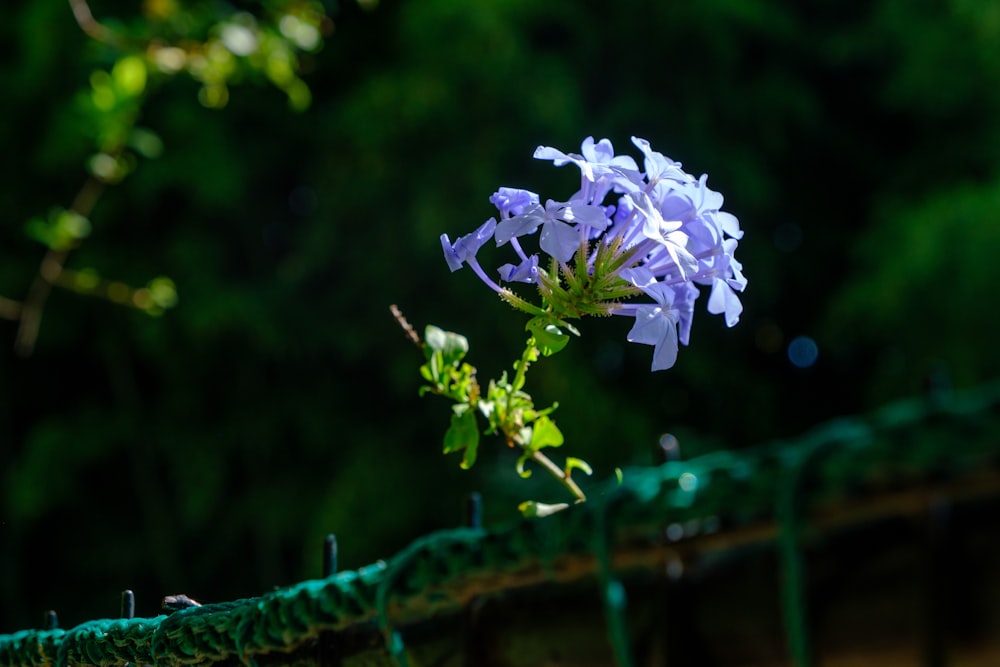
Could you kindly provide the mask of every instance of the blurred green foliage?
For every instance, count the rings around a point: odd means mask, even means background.
[[[539,143],[574,151],[584,136],[610,137],[621,151],[635,133],[710,181],[747,232],[738,252],[750,281],[743,320],[733,332],[703,311],[676,368],[649,374],[647,350],[625,344],[626,322],[592,321],[563,353],[532,368],[538,401],[560,400],[559,425],[571,447],[605,479],[617,465],[651,463],[659,434],[675,432],[685,454],[794,434],[819,420],[915,392],[943,372],[963,386],[1000,373],[991,261],[1000,228],[1000,14],[995,4],[969,0],[781,3],[776,0],[707,0],[700,3],[413,0],[326,8],[335,28],[319,45],[269,67],[211,48],[220,20],[281,52],[264,5],[197,2],[94,0],[90,9],[110,29],[144,45],[190,36],[204,60],[181,76],[136,67],[134,45],[96,41],[80,30],[65,0],[38,0],[0,9],[0,87],[6,99],[0,196],[0,311],[11,315],[35,279],[47,247],[73,246],[64,266],[77,277],[107,276],[131,286],[169,275],[179,300],[162,318],[58,289],[48,298],[33,355],[15,356],[16,320],[0,324],[0,521],[0,633],[37,623],[42,609],[55,608],[67,625],[116,612],[118,591],[136,589],[139,614],[152,614],[161,595],[183,592],[209,601],[246,596],[319,573],[322,535],[337,532],[344,568],[389,555],[428,530],[460,522],[464,493],[483,491],[487,523],[512,517],[534,480],[511,479],[515,451],[484,445],[472,472],[439,454],[448,412],[417,397],[420,358],[387,311],[396,302],[419,330],[429,321],[468,336],[484,377],[497,375],[523,345],[523,321],[469,275],[448,273],[437,237],[467,233],[493,213],[487,199],[499,184],[545,192],[572,183],[574,175],[530,160]],[[109,183],[82,224],[65,216],[89,171]],[[790,365],[784,347],[798,334],[817,340],[820,358],[806,370]],[[119,126],[95,127],[95,109],[117,114]],[[312,39],[291,25],[283,43]]]

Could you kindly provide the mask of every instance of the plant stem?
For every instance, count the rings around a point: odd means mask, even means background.
[[[545,310],[521,298],[510,289],[503,289],[499,294],[501,299],[517,309],[534,316],[543,316],[549,314]]]
[[[525,349],[518,364],[512,384],[515,391],[520,390],[524,385],[526,372],[528,367],[533,360],[538,358],[539,353],[538,349],[534,346],[534,337],[528,339]],[[508,393],[508,409],[509,411],[510,396]]]
[[[582,502],[586,500],[586,496],[579,487],[566,472],[562,470],[550,459],[541,452],[536,450],[532,454],[532,460],[541,465],[561,483],[566,487],[575,498],[577,502]]]
[[[20,311],[20,320],[15,341],[15,352],[20,356],[26,358],[32,354],[38,335],[43,310],[47,299],[63,271],[70,249],[57,250],[51,247],[43,257],[38,271],[26,297],[22,303]],[[104,183],[92,176],[87,179],[68,210],[88,219],[92,211],[104,189]]]
[[[22,305],[20,302],[0,296],[0,317],[7,319],[16,321],[20,319],[22,309]]]
[[[573,495],[577,502],[582,502],[586,500],[586,496],[566,471],[562,470],[550,459],[538,450],[531,452],[531,459],[542,466],[564,486]],[[512,384],[515,391],[524,386],[526,371],[531,362],[538,358],[539,350],[533,345],[534,339],[529,338],[517,368]],[[515,440],[513,432],[506,431],[508,444],[514,444]],[[507,410],[509,415],[511,394],[507,394]],[[532,450],[528,445],[520,444],[521,448],[527,452]]]
[[[69,4],[75,19],[82,31],[90,37],[100,42],[114,45],[116,40],[114,33],[101,23],[96,20],[93,15],[86,0],[69,0]]]

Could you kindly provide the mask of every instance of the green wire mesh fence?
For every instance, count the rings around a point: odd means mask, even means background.
[[[566,586],[600,604],[606,655],[624,667],[635,663],[636,633],[630,626],[636,605],[630,581],[669,580],[672,565],[754,544],[774,547],[782,573],[779,595],[789,663],[803,667],[813,662],[809,628],[808,559],[803,548],[814,536],[894,515],[926,516],[940,502],[956,503],[1000,496],[1000,382],[958,394],[899,401],[867,416],[834,420],[800,437],[739,451],[721,451],[689,460],[673,460],[656,467],[625,470],[621,481],[611,479],[587,502],[551,516],[484,530],[475,520],[469,526],[428,534],[391,558],[354,571],[335,572],[335,542],[327,542],[326,575],[245,600],[199,605],[182,598],[169,598],[165,614],[150,618],[131,618],[130,597],[123,606],[123,618],[94,620],[69,629],[31,629],[0,636],[0,667],[144,664],[175,666],[220,663],[267,664],[465,664],[471,659],[464,621],[488,600],[517,591],[549,591]],[[443,649],[432,623],[437,618],[453,624]],[[646,654],[643,664],[661,664]]]

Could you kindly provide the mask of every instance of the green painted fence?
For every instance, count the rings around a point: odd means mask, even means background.
[[[515,664],[543,664],[544,644],[565,641],[560,664],[636,664],[637,624],[656,596],[669,588],[671,565],[756,544],[776,550],[783,578],[773,594],[781,600],[789,664],[804,666],[812,663],[808,607],[808,560],[802,549],[815,536],[888,516],[925,514],[941,502],[956,503],[1000,496],[1000,382],[964,392],[895,402],[867,416],[833,420],[798,438],[739,451],[724,451],[650,468],[624,470],[623,481],[609,480],[588,502],[542,519],[523,520],[498,528],[464,527],[429,534],[393,557],[354,571],[338,572],[244,600],[193,606],[155,617],[94,620],[68,629],[31,629],[0,636],[0,667],[143,664],[176,665],[223,663],[376,665],[491,664],[488,654],[504,647],[475,647],[475,629],[469,622],[493,599],[524,607],[553,598],[567,610],[566,617],[588,612],[601,630],[587,633],[553,618],[549,628],[532,641],[543,648],[523,649]],[[642,664],[661,664],[653,653],[646,647]]]

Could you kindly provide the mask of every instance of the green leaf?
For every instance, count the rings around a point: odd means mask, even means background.
[[[47,246],[52,247],[54,242],[54,237],[50,225],[44,220],[35,216],[26,223],[25,230],[29,237]]]
[[[144,310],[146,314],[155,317],[163,315],[165,311],[176,306],[178,299],[175,283],[169,278],[165,276],[158,276],[152,280],[143,288],[136,290],[132,298],[134,305]],[[95,273],[93,280],[97,278]]]
[[[429,325],[425,327],[424,338],[428,351],[440,351],[444,349],[445,343],[445,331],[434,325]]]
[[[26,224],[26,231],[28,235],[55,250],[67,250],[75,247],[79,241],[89,235],[91,228],[90,221],[85,217],[73,211],[56,208],[51,211],[48,220],[33,218]]]
[[[466,451],[460,467],[467,469],[475,463],[479,439],[479,431],[474,412],[470,409],[468,404],[460,404],[453,407],[455,411],[452,416],[449,428],[445,434],[443,452],[446,454],[464,450]]]
[[[478,436],[476,440],[466,447],[463,459],[460,465],[461,468],[467,470],[473,466],[476,460],[478,447]]]
[[[543,356],[551,356],[564,348],[569,340],[569,336],[561,331],[556,325],[552,323],[550,318],[541,316],[530,319],[525,328],[530,332]]]
[[[57,215],[55,223],[56,229],[56,233],[61,237],[67,239],[67,242],[75,242],[88,236],[91,230],[91,223],[87,218],[73,211],[64,210]]]
[[[550,414],[556,410],[559,406],[558,402],[554,402],[551,406],[540,410],[537,410],[532,407],[524,410],[524,421],[533,421],[543,416]]]
[[[118,90],[130,97],[136,97],[144,91],[146,85],[147,71],[143,58],[137,55],[128,55],[119,60],[112,68],[111,76]]]
[[[92,89],[91,94],[91,102],[98,111],[103,112],[108,112],[112,110],[118,102],[118,97],[116,93],[111,74],[103,70],[96,70],[91,73],[90,81]]]
[[[144,128],[134,127],[129,137],[129,145],[140,155],[148,159],[154,159],[160,156],[163,151],[163,143],[160,137],[154,131]]]
[[[563,444],[564,440],[563,434],[552,420],[546,416],[540,416],[534,423],[530,443],[530,448],[535,451],[547,447],[557,447]]]
[[[516,464],[516,471],[521,478],[529,478],[533,472],[524,468],[525,463],[531,458],[533,452],[529,451],[524,452],[518,460]]]
[[[585,474],[589,476],[593,473],[591,466],[585,461],[581,459],[573,457],[567,457],[565,464],[565,472],[568,477],[573,469],[581,470]]]
[[[469,348],[468,340],[460,334],[445,331],[433,325],[428,325],[425,329],[424,339],[426,343],[428,356],[434,352],[440,352],[442,361],[447,365],[458,365],[468,352]]]
[[[446,362],[451,364],[456,365],[465,357],[469,350],[469,346],[467,338],[459,334],[452,332],[446,332],[445,341],[445,347],[442,351]]]
[[[151,298],[155,305],[163,309],[168,309],[173,307],[177,304],[178,300],[176,285],[173,280],[165,276],[158,276],[151,280],[147,285]]]
[[[534,501],[526,501],[518,504],[518,509],[525,518],[541,518],[563,510],[570,506],[566,503],[550,504],[541,503]]]
[[[438,351],[431,351],[428,357],[428,363],[421,367],[427,369],[428,380],[438,385],[442,385],[442,368],[441,353]]]
[[[436,379],[433,374],[430,363],[421,366],[419,370],[422,377],[429,382],[436,382]]]

